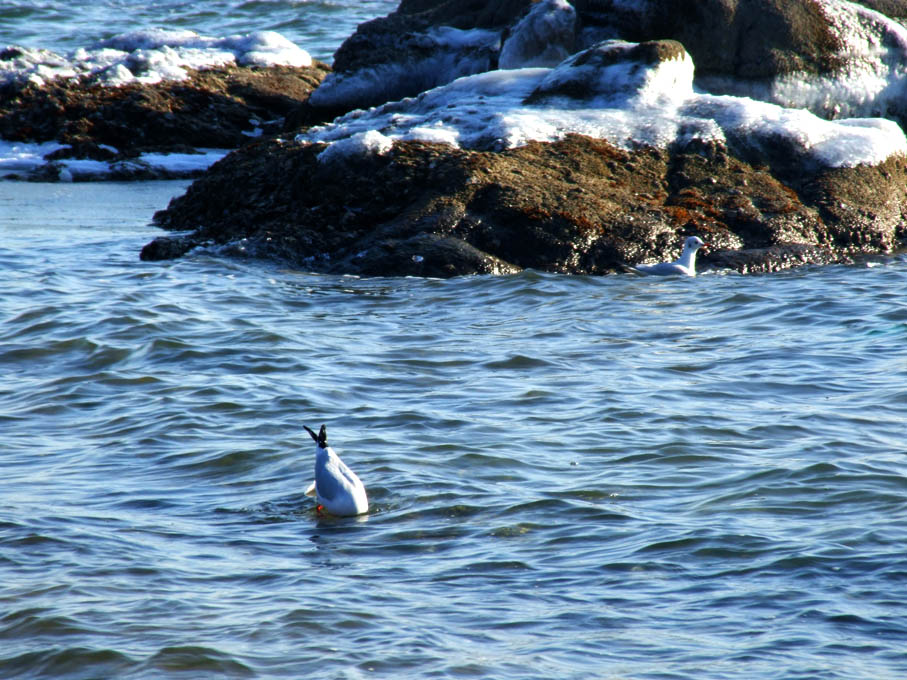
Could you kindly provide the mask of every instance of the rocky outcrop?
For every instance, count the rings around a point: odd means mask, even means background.
[[[226,254],[277,259],[314,271],[366,275],[450,276],[479,273],[507,273],[526,268],[573,274],[602,274],[621,270],[621,264],[677,256],[682,235],[698,234],[712,243],[712,253],[703,259],[744,272],[770,271],[800,264],[842,261],[855,253],[891,249],[903,235],[903,210],[907,203],[907,161],[899,157],[875,167],[819,171],[794,184],[781,183],[767,168],[750,165],[716,145],[676,152],[651,148],[638,152],[623,150],[601,140],[574,135],[556,143],[535,143],[502,152],[456,150],[441,144],[397,142],[389,152],[352,156],[337,162],[318,161],[324,146],[272,140],[248,146],[220,162],[154,219],[165,229],[184,230],[203,225],[188,236],[158,238],[141,251],[144,260],[173,258],[199,246],[215,247]],[[872,192],[874,200],[846,202],[860,192]]]
[[[528,268],[560,273],[599,274],[621,271],[626,264],[676,258],[684,237],[693,233],[713,244],[700,263],[747,273],[847,260],[860,253],[891,252],[907,235],[907,140],[897,122],[881,119],[828,120],[809,112],[749,98],[710,94],[694,86],[694,61],[698,53],[711,73],[739,82],[793,83],[806,73],[816,87],[856,73],[853,34],[883,27],[888,40],[887,67],[899,68],[901,30],[880,14],[840,0],[706,0],[700,4],[671,0],[630,3],[605,0],[475,3],[414,0],[359,32],[338,51],[340,68],[312,96],[310,104],[344,108],[351,102],[330,98],[345,90],[379,101],[384,96],[368,83],[374,78],[385,88],[422,87],[417,59],[452,59],[461,66],[481,52],[490,69],[442,86],[436,72],[433,90],[347,114],[302,132],[294,139],[269,139],[248,145],[220,162],[154,218],[162,228],[192,233],[156,239],[141,251],[146,260],[176,257],[201,246],[229,255],[275,258],[310,270],[341,274],[446,276],[512,272]],[[605,34],[668,30],[668,22],[694,49],[674,40],[598,40]],[[401,63],[413,78],[396,79],[389,66],[393,47],[428,35],[423,54],[405,48]],[[838,80],[839,112],[868,106],[859,96],[848,99],[850,82]],[[547,64],[545,68],[494,70],[495,58],[511,66]],[[368,61],[373,39],[391,41]],[[742,39],[745,30],[762,39],[751,45]],[[666,22],[672,12],[684,21]]]
[[[276,66],[258,67],[230,65],[190,71],[187,80],[166,80],[152,84],[132,83],[111,87],[85,77],[71,79],[57,78],[48,83],[20,82],[11,81],[0,87],[0,138],[10,141],[37,142],[54,141],[64,145],[46,160],[53,161],[70,158],[116,161],[151,152],[191,151],[196,148],[236,148],[261,135],[281,131],[286,115],[294,112],[330,70],[326,65],[316,63],[311,67]]]
[[[907,118],[907,109],[885,84],[907,69],[907,31],[893,19],[907,18],[907,0],[866,0],[857,3],[838,0],[662,0],[628,3],[621,0],[540,0],[511,0],[489,3],[404,0],[392,15],[363,24],[335,53],[334,71],[309,102],[332,115],[410,96],[466,75],[502,67],[553,66],[547,58],[590,47],[604,39],[619,38],[634,42],[669,39],[683,43],[697,66],[697,84],[711,92],[750,96],[787,106],[803,107],[829,117],[888,115],[903,123]],[[845,82],[858,96],[851,102],[839,102],[833,91],[836,82]],[[542,23],[550,39],[531,39]]]

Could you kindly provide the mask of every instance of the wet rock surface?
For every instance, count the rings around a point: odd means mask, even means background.
[[[325,164],[316,158],[324,146],[269,140],[245,147],[220,162],[154,219],[167,230],[195,230],[189,235],[157,238],[141,252],[145,260],[176,257],[198,246],[218,247],[226,254],[274,259],[319,272],[367,275],[451,276],[480,273],[509,273],[525,268],[573,274],[602,274],[621,271],[622,264],[677,257],[684,235],[697,234],[713,245],[700,264],[732,268],[743,273],[771,271],[809,263],[843,262],[857,253],[892,249],[904,237],[903,214],[907,201],[907,162],[897,157],[879,166],[824,170],[785,183],[776,178],[768,166],[756,167],[713,145],[680,153],[652,148],[630,152],[595,139],[575,135],[554,143],[535,143],[502,152],[470,151],[420,142],[397,142],[387,154],[367,154]],[[858,194],[868,192],[880,199],[847,203]]]
[[[109,87],[86,77],[0,85],[0,139],[63,144],[46,156],[45,179],[57,179],[59,161],[84,158],[115,164],[151,152],[193,153],[202,148],[234,149],[154,218],[161,228],[188,233],[157,238],[141,251],[143,260],[174,259],[199,246],[227,255],[269,258],[323,273],[446,276],[514,272],[526,268],[574,274],[606,274],[636,263],[674,259],[685,236],[696,234],[712,244],[700,257],[700,265],[764,273],[802,264],[841,262],[860,253],[886,253],[903,245],[907,207],[907,154],[890,152],[907,144],[892,121],[851,120],[833,124],[792,108],[750,107],[739,98],[694,95],[693,76],[717,93],[812,78],[819,82],[868,67],[884,83],[887,71],[854,48],[853,33],[887,47],[885,69],[907,68],[907,38],[899,43],[900,28],[864,7],[907,18],[907,0],[868,0],[860,4],[807,0],[653,0],[642,4],[611,0],[499,0],[495,1],[403,0],[393,14],[361,25],[336,53],[334,67],[227,66],[191,71],[188,80]],[[546,77],[519,97],[513,94],[530,70],[490,73],[473,89],[459,81],[459,98],[423,92],[465,75],[499,68],[545,67]],[[832,118],[867,107],[819,103],[814,112]],[[127,179],[176,176],[123,163]],[[881,98],[873,105],[900,122],[907,107]],[[337,114],[410,96],[405,100],[352,113],[323,126]],[[537,131],[552,130],[546,141],[531,141]]]
[[[295,113],[331,69],[317,62],[311,67],[271,66],[267,67],[225,66],[192,71],[187,80],[147,84],[103,85],[85,77],[74,79],[57,78],[43,85],[26,82],[9,82],[0,87],[0,138],[8,141],[35,142],[56,141],[66,146],[54,152],[47,160],[72,158],[110,161],[150,152],[191,152],[196,148],[237,148],[257,136],[281,131],[287,116]]]
[[[577,53],[532,80],[525,73],[475,78],[413,99],[349,115],[294,141],[270,140],[248,146],[220,162],[155,218],[160,227],[192,233],[156,239],[141,252],[144,259],[171,258],[203,245],[225,254],[277,259],[310,270],[341,274],[442,276],[512,272],[527,268],[571,274],[603,274],[621,271],[628,264],[675,259],[685,236],[696,234],[712,245],[700,258],[701,266],[725,267],[741,272],[767,272],[804,264],[846,261],[858,253],[886,252],[898,247],[905,234],[907,154],[865,154],[868,148],[905,143],[900,129],[889,121],[832,125],[808,113],[792,114],[776,106],[694,94],[692,61],[681,42],[663,40],[634,44],[609,40]],[[553,140],[527,141],[526,133],[553,128],[567,120],[602,131],[600,139],[559,129]],[[546,0],[534,9],[543,17],[565,10],[564,0]],[[431,136],[459,141],[459,146],[411,139],[427,130]],[[515,83],[524,95],[503,92]],[[616,129],[620,142],[604,141]]]

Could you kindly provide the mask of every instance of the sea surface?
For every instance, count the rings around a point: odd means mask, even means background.
[[[138,29],[161,28],[191,30],[208,37],[221,37],[264,30],[277,31],[309,52],[314,58],[330,63],[334,52],[344,39],[354,32],[358,24],[388,14],[398,6],[398,0],[158,0],[150,3],[146,0],[3,0],[0,4],[0,50],[8,43],[65,53],[117,35]]]
[[[907,261],[903,255],[844,266],[812,267],[763,276],[707,273],[694,279],[564,276],[539,273],[448,279],[327,277],[259,261],[227,259],[204,249],[174,262],[141,263],[139,248],[160,233],[149,219],[189,182],[42,184],[3,182],[0,192],[0,679],[457,678],[592,680],[901,680],[907,676]],[[357,22],[386,12],[394,3],[222,2],[98,2],[84,12],[50,0],[2,4],[0,32],[30,35],[30,45],[53,48],[171,21],[209,36],[274,28],[325,59]],[[331,444],[367,485],[372,508],[367,517],[338,519],[320,516],[304,490],[311,480],[315,446],[302,427],[326,423]]]

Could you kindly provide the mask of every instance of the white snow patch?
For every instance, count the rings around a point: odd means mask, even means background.
[[[503,44],[499,58],[499,69],[509,69],[540,66],[555,66],[575,51],[576,10],[567,0],[543,0],[534,5],[530,11],[514,28],[510,36]]]
[[[0,141],[0,180],[8,175],[26,176],[50,165],[59,169],[60,179],[64,181],[75,179],[101,178],[119,173],[142,170],[157,170],[180,175],[185,175],[206,169],[228,154],[231,150],[219,149],[200,149],[198,153],[150,153],[141,155],[135,159],[108,161],[85,159],[61,159],[47,162],[46,156],[69,145],[57,142],[33,143]],[[110,147],[101,145],[105,148],[116,151]]]
[[[391,148],[393,140],[374,130],[369,130],[341,140],[331,145],[317,156],[320,163],[334,163],[350,157],[374,154],[380,155],[385,153]]]
[[[683,117],[713,120],[721,133],[717,138],[723,141],[732,140],[741,145],[759,148],[782,150],[792,155],[800,155],[821,166],[830,167],[854,167],[861,164],[876,164],[882,162],[895,153],[907,154],[907,142],[901,129],[894,121],[878,118],[866,118],[829,121],[818,117],[806,110],[786,108],[773,104],[741,97],[725,96],[699,95],[690,100],[680,112]]]
[[[579,58],[576,54],[555,69],[537,68],[492,71],[462,78],[414,97],[345,115],[330,124],[316,127],[297,137],[298,141],[336,143],[373,131],[390,140],[420,139],[475,149],[498,149],[518,147],[532,141],[555,141],[573,132],[605,140],[627,149],[649,144],[661,148],[695,139],[729,142],[753,148],[782,144],[785,149],[821,166],[844,167],[877,163],[896,153],[907,153],[907,142],[899,126],[890,121],[867,119],[828,122],[806,111],[740,97],[699,94],[692,89],[693,65],[688,56],[663,61],[653,66],[632,62],[605,62],[604,66],[575,65]],[[582,86],[583,98],[573,98],[557,90],[570,83]],[[593,48],[600,50],[633,48],[628,44],[612,40]],[[529,105],[524,101],[537,89],[546,94]]]
[[[101,83],[114,86],[133,82],[153,84],[166,80],[182,80],[188,77],[187,69],[200,69],[228,64],[263,66],[284,65],[298,67],[309,66],[313,63],[310,55],[280,34],[272,31],[262,31],[219,38],[201,36],[190,30],[145,29],[122,34],[100,42],[89,48],[79,48],[66,56],[43,50],[9,45],[0,50],[7,57],[0,60],[0,83],[15,81],[30,81],[39,85],[56,77],[67,78],[96,75]]]

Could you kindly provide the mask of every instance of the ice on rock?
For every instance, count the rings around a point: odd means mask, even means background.
[[[342,116],[329,125],[315,127],[296,138],[303,142],[319,141],[336,144],[371,131],[380,133],[382,140],[422,139],[473,149],[513,148],[534,141],[554,141],[574,133],[600,138],[630,150],[643,144],[664,148],[696,139],[729,143],[755,151],[778,145],[802,161],[834,168],[879,163],[895,153],[907,154],[907,141],[897,123],[878,119],[826,121],[803,109],[791,109],[743,97],[707,95],[693,91],[693,61],[678,43],[670,41],[636,44],[619,41],[606,41],[570,57],[557,67],[492,71],[462,78],[414,97]]]
[[[10,45],[0,50],[0,84],[17,80],[33,83],[40,86],[47,80],[58,74],[64,77],[75,77],[76,72],[66,58],[49,50],[23,47]]]
[[[495,48],[499,46],[500,35],[497,31],[482,29],[460,29],[448,26],[437,26],[429,29],[423,37],[424,46],[433,49],[438,47],[452,49],[476,49]]]
[[[661,41],[637,44],[618,40],[609,40],[573,55],[554,68],[542,81],[532,95],[533,101],[561,95],[575,99],[599,98],[618,102],[630,99],[637,103],[655,104],[659,103],[668,104],[674,100],[683,100],[693,95],[694,63],[679,42]]]
[[[380,155],[387,152],[392,146],[391,139],[374,130],[358,133],[332,144],[325,150],[318,155],[318,161],[322,163],[334,163],[352,157],[373,154]]]
[[[157,171],[170,174],[189,174],[206,169],[230,152],[223,149],[203,149],[195,153],[146,153],[137,158],[109,163],[104,161],[85,159],[63,159],[47,163],[45,156],[68,146],[57,142],[32,143],[0,141],[0,180],[9,175],[22,177],[39,170],[56,167],[60,181],[66,181],[104,178],[114,174],[127,176],[133,172]],[[115,152],[113,147],[101,146]]]
[[[422,34],[406,37],[408,47],[418,47],[419,57],[408,55],[399,60],[378,63],[370,67],[347,73],[337,71],[330,73],[310,97],[309,102],[314,106],[326,108],[349,108],[350,102],[383,102],[398,99],[413,91],[424,91],[450,82],[462,76],[487,71],[500,47],[500,32],[482,29],[463,30],[451,27],[435,27]]]
[[[699,83],[710,91],[754,98],[792,108],[805,108],[824,118],[836,118],[866,116],[894,116],[907,120],[907,28],[887,16],[856,3],[843,0],[817,0],[835,36],[839,39],[841,47],[835,56],[843,63],[830,73],[820,74],[793,72],[768,81],[753,81],[712,75],[701,79]]]
[[[514,28],[510,36],[503,44],[499,58],[499,68],[504,69],[555,66],[575,51],[576,12],[573,6],[565,0],[543,0],[534,5],[530,11]]]
[[[12,46],[0,50],[0,83],[13,81],[42,83],[55,77],[70,78],[81,76],[96,76],[100,82],[109,85],[121,85],[133,82],[152,84],[165,80],[182,80],[188,77],[188,69],[201,69],[228,64],[263,66],[284,65],[298,67],[310,66],[313,62],[310,55],[280,34],[272,31],[262,31],[219,38],[202,36],[190,30],[144,29],[117,35],[88,48],[78,48],[67,57],[49,51]]]

